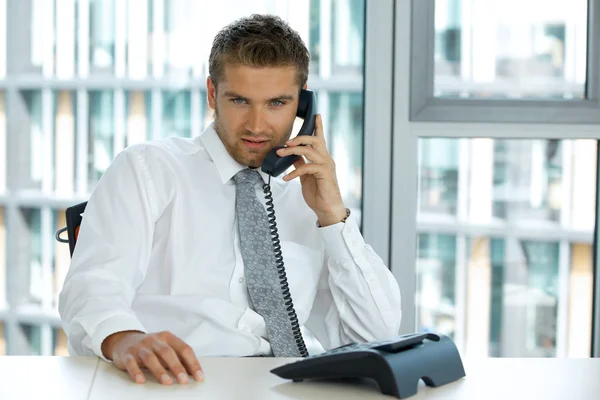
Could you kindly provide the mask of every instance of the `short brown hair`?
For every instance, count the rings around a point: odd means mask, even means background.
[[[253,15],[239,19],[220,30],[214,39],[209,58],[209,74],[215,87],[223,78],[225,64],[236,65],[242,65],[254,67],[269,67],[292,66],[297,67],[298,77],[298,82],[302,88],[307,81],[310,59],[310,54],[299,34],[278,16],[253,14]]]

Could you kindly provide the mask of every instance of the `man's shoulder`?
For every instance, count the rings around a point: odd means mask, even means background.
[[[174,159],[179,159],[182,157],[187,157],[192,156],[200,152],[205,152],[204,145],[196,138],[174,137],[166,137],[142,142],[130,145],[123,150],[123,154],[126,154],[142,158],[146,161],[156,161]]]
[[[181,154],[183,155],[188,154],[193,154],[198,152],[204,150],[204,147],[198,138],[192,138],[171,136],[168,137],[145,141],[128,146],[125,150],[140,154],[150,152],[159,152],[176,155]]]

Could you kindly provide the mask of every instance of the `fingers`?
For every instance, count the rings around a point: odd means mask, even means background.
[[[145,367],[149,369],[159,382],[166,385],[170,385],[173,381],[171,377],[161,363],[158,358],[156,354],[151,350],[145,347],[141,347],[138,351],[138,358],[141,360]]]
[[[161,384],[169,385],[175,382],[169,373],[170,371],[180,384],[185,384],[190,382],[189,373],[198,381],[204,381],[204,374],[192,348],[176,336],[168,332],[163,332],[155,334],[150,334],[140,339],[127,343],[114,353],[114,366],[128,372],[132,380],[138,383],[144,383],[146,379],[141,369],[147,368]]]
[[[293,138],[287,141],[286,144],[289,147],[293,147],[302,145],[309,146],[314,148],[320,152],[327,151],[324,141],[320,138],[313,136],[300,135]]]
[[[155,353],[158,357],[162,365],[166,364],[166,365],[176,378],[178,382],[182,384],[189,383],[189,377],[186,370],[182,364],[175,350],[170,346],[166,343],[160,340],[155,340],[152,344],[153,349]]]
[[[315,121],[315,132],[314,136],[319,139],[323,143],[325,143],[323,128],[322,118],[321,114],[317,114]]]
[[[293,164],[296,170],[297,169],[306,164],[307,164],[303,157],[299,157]]]
[[[292,155],[297,155],[306,157],[310,162],[315,163],[324,163],[328,161],[328,158],[325,158],[325,156],[312,147],[306,146],[294,146],[292,147],[287,147],[277,150],[277,154],[281,157]]]
[[[134,356],[128,353],[124,358],[123,363],[126,370],[129,374],[133,381],[140,384],[145,382],[145,376],[141,370]]]
[[[187,344],[173,334],[169,341],[170,344],[179,357],[180,360],[182,361],[186,368],[188,373],[193,376],[196,380],[200,381],[204,381],[204,374],[199,362],[192,348]]]
[[[294,179],[308,174],[313,175],[318,178],[325,178],[325,166],[317,164],[304,164],[283,177],[283,181],[289,181]]]

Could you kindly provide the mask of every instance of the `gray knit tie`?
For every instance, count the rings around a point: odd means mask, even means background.
[[[244,169],[236,174],[234,178],[236,185],[236,209],[241,248],[247,287],[254,310],[264,318],[268,337],[274,356],[279,357],[301,357],[293,335],[292,326],[284,301],[276,266],[276,262],[267,213],[264,207],[257,198],[255,188],[258,183],[263,183],[261,176],[256,170]]]

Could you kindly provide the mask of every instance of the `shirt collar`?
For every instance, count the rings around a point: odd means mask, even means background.
[[[214,122],[211,122],[201,134],[200,138],[208,154],[213,161],[223,184],[233,184],[232,178],[241,170],[248,167],[239,163],[230,156],[214,128]],[[258,167],[257,170],[265,183],[268,182],[269,175],[265,173]],[[271,182],[273,182],[274,178],[271,178]]]

